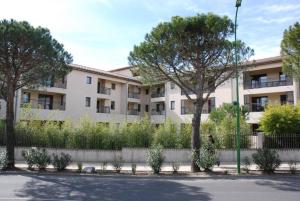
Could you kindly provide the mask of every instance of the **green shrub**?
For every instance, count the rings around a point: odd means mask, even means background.
[[[191,139],[192,129],[192,125],[190,124],[181,124],[180,134],[179,138],[180,144],[182,148],[191,148]]]
[[[71,161],[71,156],[69,154],[61,153],[60,155],[54,154],[53,155],[52,165],[59,171],[65,170],[68,165],[70,165]]]
[[[0,169],[5,169],[7,167],[8,161],[7,155],[5,150],[1,151],[3,150],[0,150]]]
[[[290,133],[288,134],[295,133],[300,133],[300,105],[296,106],[296,107],[292,105],[286,104],[282,105],[270,105],[266,108],[260,121],[260,125],[259,129],[268,134],[281,134]]]
[[[116,156],[115,154],[112,164],[114,168],[117,173],[120,173],[121,170],[123,165],[123,160],[121,156]]]
[[[245,173],[249,173],[251,162],[249,158],[249,157],[246,156],[243,160],[243,162],[244,170],[247,172]]]
[[[253,160],[256,165],[262,170],[267,173],[273,173],[275,169],[279,167],[281,163],[278,153],[274,150],[268,149],[258,149],[257,152],[252,155]]]
[[[203,168],[205,172],[206,171],[209,172],[210,170],[211,172],[213,167],[216,163],[217,165],[218,159],[216,155],[215,150],[214,144],[213,146],[211,143],[206,143],[205,142],[200,150],[200,154],[198,159],[196,162],[199,168]]]
[[[172,121],[168,119],[165,123],[160,125],[155,131],[154,136],[154,144],[160,144],[165,148],[181,148],[179,137],[177,134],[177,130],[176,125]]]
[[[50,157],[45,149],[35,148],[31,148],[31,149],[24,151],[23,149],[22,154],[23,158],[24,156],[25,161],[27,164],[29,169],[36,167],[40,170],[45,170],[48,165],[49,165],[51,161]]]
[[[124,147],[147,147],[151,146],[154,130],[154,128],[150,121],[148,117],[145,117],[140,120],[128,125],[127,124],[123,124],[123,125],[120,132],[121,132],[124,140]]]
[[[164,159],[163,152],[163,147],[160,145],[153,145],[149,150],[148,154],[147,161],[149,165],[155,174],[159,174],[161,170],[161,167],[163,163],[165,158]]]
[[[131,164],[132,175],[133,173],[135,176],[136,172],[137,165],[135,163]]]

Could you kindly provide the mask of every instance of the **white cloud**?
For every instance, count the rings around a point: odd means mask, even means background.
[[[300,4],[293,4],[289,3],[291,4],[278,4],[268,5],[262,6],[262,10],[270,12],[285,12],[292,11],[300,9]]]
[[[269,18],[259,17],[251,19],[249,20],[251,21],[255,21],[260,22],[266,24],[279,23],[283,23],[288,22],[295,21],[299,20],[299,17],[291,16],[286,16],[288,17],[273,18]]]

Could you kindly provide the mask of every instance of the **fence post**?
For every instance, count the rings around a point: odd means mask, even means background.
[[[258,132],[257,135],[257,143],[256,147],[257,149],[262,148],[263,148],[264,136],[263,132]]]

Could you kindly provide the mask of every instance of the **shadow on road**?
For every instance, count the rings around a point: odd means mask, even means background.
[[[58,176],[26,175],[31,179],[23,185],[23,188],[15,192],[16,196],[26,198],[31,198],[31,200],[41,200],[45,199],[54,200],[86,200],[84,201],[93,200],[112,201],[116,200],[131,201],[137,201],[141,200],[146,201],[160,201],[158,200],[167,201],[192,201],[196,200],[201,201],[211,201],[210,194],[202,191],[202,188],[193,186],[185,185],[175,180],[164,180],[133,178],[126,178],[84,177],[62,177]]]
[[[293,177],[295,178],[287,177],[279,177],[275,178],[266,180],[259,180],[255,182],[255,183],[259,185],[268,186],[274,188],[278,190],[287,191],[293,191],[300,192],[300,177]]]

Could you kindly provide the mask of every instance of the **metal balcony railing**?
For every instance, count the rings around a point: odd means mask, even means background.
[[[65,102],[55,101],[48,101],[42,100],[30,99],[29,101],[23,102],[21,103],[21,107],[23,108],[27,107],[33,109],[53,110],[65,110]]]
[[[111,88],[101,87],[97,89],[97,93],[101,94],[110,95],[111,93],[111,89],[109,89]]]
[[[128,92],[128,98],[140,99],[140,94],[136,92]]]
[[[132,109],[128,110],[127,114],[130,115],[138,115],[141,113],[137,110],[135,109]]]
[[[182,115],[189,114],[194,114],[194,109],[193,109],[189,107],[181,107],[181,113]],[[202,114],[209,114],[212,109],[214,109],[214,107],[212,107],[208,109],[207,108],[203,108],[202,110]]]
[[[152,110],[151,113],[153,115],[165,115],[165,113],[166,115],[165,110],[161,110],[157,111],[158,110]]]
[[[163,91],[164,92],[156,93],[152,93],[151,96],[152,98],[165,97],[165,92]]]
[[[46,81],[42,82],[40,86],[45,87],[51,88],[52,87],[66,89],[67,83],[68,82],[55,81],[57,82],[49,81]]]
[[[110,107],[108,106],[101,106],[97,108],[97,113],[110,113]]]
[[[271,87],[286,86],[293,85],[293,81],[289,79],[287,80],[279,80],[275,81],[261,82],[246,82],[244,85],[244,89],[249,89],[262,88]]]
[[[245,105],[248,110],[248,112],[263,112],[267,106],[269,104],[267,103],[263,104],[251,103],[249,104],[245,104]],[[294,101],[284,101],[286,102],[282,102],[281,104],[294,104]]]

